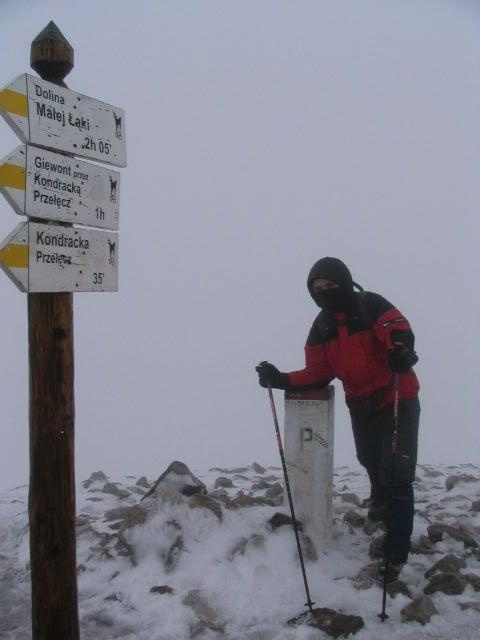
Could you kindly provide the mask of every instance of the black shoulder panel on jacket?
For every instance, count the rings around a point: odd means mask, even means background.
[[[375,323],[378,318],[386,312],[394,308],[394,306],[390,302],[380,295],[376,293],[370,292],[364,292],[366,306],[369,319],[372,324]]]
[[[380,295],[372,292],[362,291],[355,294],[355,306],[346,317],[347,328],[350,335],[372,328],[377,319],[387,311],[394,308],[392,304]],[[314,321],[309,333],[307,340],[307,345],[312,346],[327,342],[338,337],[338,333],[337,320],[332,316],[322,311],[318,315]]]
[[[320,312],[314,321],[310,330],[307,340],[307,345],[312,346],[327,342],[338,335],[335,321],[331,319],[329,320],[327,316],[324,312]]]

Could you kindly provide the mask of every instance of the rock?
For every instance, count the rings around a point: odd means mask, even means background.
[[[435,555],[436,551],[433,543],[427,536],[421,535],[417,541],[412,541],[411,546],[410,553],[412,554],[431,555]]]
[[[108,479],[106,475],[101,471],[96,471],[98,472],[93,472],[88,479],[82,482],[82,486],[87,489],[93,484],[96,483],[102,483],[102,486],[106,481],[107,483]]]
[[[147,479],[146,476],[143,476],[137,480],[136,485],[137,486],[142,487],[148,489],[150,489],[150,484]]]
[[[470,475],[464,474],[459,475],[454,475],[450,476],[446,479],[445,484],[447,491],[449,491],[453,488],[460,483],[464,483],[479,482],[480,478]]]
[[[198,589],[193,589],[184,597],[183,602],[184,605],[190,607],[195,613],[199,619],[201,624],[196,626],[194,630],[194,635],[201,633],[206,629],[222,633],[226,632],[225,631],[226,624],[219,619],[217,614],[208,602],[205,592]]]
[[[460,523],[456,525],[457,526],[438,523],[435,523],[427,527],[428,536],[432,542],[436,543],[442,540],[444,533],[455,539],[463,542],[465,547],[479,547],[479,534],[465,523]]]
[[[272,502],[273,506],[281,506],[283,503],[283,486],[278,482],[270,486],[265,493],[265,498]]]
[[[236,555],[244,555],[248,543],[248,539],[246,537],[242,537],[239,541],[234,544],[234,545],[227,554],[227,559],[232,562]]]
[[[343,523],[349,525],[354,528],[360,528],[364,526],[365,522],[365,517],[363,516],[353,509],[350,509],[344,514],[343,519]]]
[[[362,501],[356,494],[349,492],[344,492],[346,493],[341,493],[339,494],[339,498],[344,502],[346,502],[354,505],[358,507],[361,507]]]
[[[398,579],[387,583],[387,592],[393,599],[396,595],[400,594],[412,599],[412,594],[408,586],[404,581]],[[383,587],[383,583],[381,586]]]
[[[128,486],[127,488],[130,493],[134,493],[143,497],[145,495],[146,491],[147,490],[143,488],[136,485],[132,486]]]
[[[171,587],[167,585],[155,585],[157,586],[152,586],[148,592],[162,595],[160,594],[166,594],[173,595],[175,590]]]
[[[448,554],[434,564],[425,574],[425,578],[429,579],[433,575],[438,572],[451,573],[458,573],[461,569],[466,567],[466,563],[464,559],[456,557],[452,554]]]
[[[362,529],[364,533],[368,536],[372,536],[376,532],[385,530],[385,525],[384,527],[383,521],[373,521],[367,517],[364,524]]]
[[[471,510],[475,512],[480,512],[480,500],[479,500],[472,502]]]
[[[112,593],[104,598],[104,600],[110,602],[114,602],[121,601],[121,600],[116,593]]]
[[[270,489],[274,486],[272,484],[268,482],[264,479],[260,479],[260,481],[255,483],[251,485],[251,491],[265,491]]]
[[[480,602],[478,601],[470,601],[468,602],[463,602],[459,603],[462,610],[472,609],[477,611],[480,612]]]
[[[259,506],[274,506],[273,502],[265,498],[246,495],[243,491],[239,491],[233,499],[225,501],[225,507],[229,509],[236,509],[244,507]]]
[[[223,488],[219,488],[221,489],[216,489],[208,493],[209,497],[213,498],[220,501],[224,502],[229,499],[228,496],[228,492]]]
[[[470,573],[464,575],[468,583],[473,587],[476,592],[480,591],[480,576],[476,574]]]
[[[433,615],[438,613],[431,599],[427,596],[421,596],[416,598],[401,610],[401,616],[402,622],[412,622],[410,621],[418,622],[423,625],[427,624]]]
[[[221,507],[219,503],[209,496],[198,494],[190,496],[189,503],[190,508],[199,508],[206,509],[210,511],[217,517],[219,521],[223,521],[223,516]]]
[[[424,465],[424,466],[420,465],[423,469],[425,478],[426,477],[435,478],[440,477],[444,475],[443,473],[433,468],[428,467]]]
[[[269,519],[268,523],[271,529],[275,530],[280,527],[286,525],[293,526],[293,521],[291,517],[283,513],[277,512]],[[297,525],[300,531],[302,528],[302,524],[297,519]]]
[[[103,493],[111,494],[119,498],[126,498],[131,494],[127,491],[119,488],[116,483],[108,482],[104,484],[103,489],[102,488]]]
[[[369,556],[372,560],[381,559],[383,556],[384,535],[379,535],[373,539],[370,545],[369,550]]]
[[[449,495],[442,498],[438,501],[438,504],[443,506],[444,505],[449,504],[460,503],[469,503],[470,499],[466,496],[458,494],[452,494],[454,495]]]
[[[239,474],[244,473],[250,470],[249,467],[239,467],[231,469],[225,468],[213,467],[208,470],[213,471],[224,474]]]
[[[460,532],[463,537],[462,541],[465,547],[473,547],[477,549],[480,548],[480,533],[478,529],[473,526],[468,522],[461,520],[457,524],[458,528]]]
[[[262,474],[266,473],[266,469],[262,466],[256,462],[253,462],[252,466],[252,470],[256,473],[258,474]]]
[[[167,486],[174,491],[186,496],[190,496],[197,493],[206,494],[207,492],[205,484],[196,477],[183,462],[177,461],[173,461],[169,466],[159,477],[152,487],[141,500],[151,497],[155,498],[159,490]]]
[[[374,562],[370,563],[361,569],[359,573],[354,577],[352,581],[354,587],[358,590],[365,590],[371,587],[375,584],[378,584],[379,562]]]
[[[234,486],[232,480],[226,477],[222,476],[219,476],[215,481],[214,485],[214,489],[223,488],[231,488]]]
[[[147,513],[144,508],[139,505],[135,505],[128,507],[121,507],[106,511],[104,515],[104,522],[111,522],[119,520],[121,521],[120,526],[121,529],[125,529],[144,524],[147,518]]]
[[[314,562],[318,559],[318,555],[315,547],[311,538],[302,532],[300,532],[299,537],[301,550],[303,555],[306,560]]]
[[[170,546],[166,555],[164,559],[164,567],[166,572],[170,572],[174,569],[180,555],[184,548],[184,544],[182,535],[178,535],[174,542]]]
[[[258,548],[264,546],[265,539],[263,535],[259,534],[254,534],[248,538],[243,537],[231,548],[227,555],[227,559],[231,561],[238,555],[244,555],[249,545]]]
[[[357,633],[364,627],[364,622],[362,618],[358,616],[344,614],[328,608],[314,608],[312,612],[308,611],[288,620],[287,624],[291,626],[306,625],[320,630],[335,638],[342,637]]]
[[[95,537],[99,537],[100,535],[93,527],[91,523],[93,518],[85,514],[79,514],[76,518],[76,532],[77,536],[81,535],[90,534]]]
[[[424,593],[429,595],[434,593],[440,591],[448,595],[458,595],[462,594],[467,584],[467,580],[463,575],[456,573],[446,573],[442,572],[436,574],[431,577],[429,582],[424,589]]]

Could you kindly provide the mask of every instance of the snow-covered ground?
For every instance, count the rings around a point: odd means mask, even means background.
[[[155,480],[129,476],[116,479],[96,475],[78,486],[77,508],[79,608],[82,640],[181,640],[189,638],[239,640],[309,640],[327,638],[325,633],[306,626],[290,627],[285,622],[304,610],[305,594],[291,525],[272,529],[269,520],[278,511],[288,512],[280,504],[281,469],[253,465],[237,469],[192,470],[207,487],[208,496],[183,496],[172,484],[160,483],[152,495],[141,501]],[[411,592],[387,598],[388,620],[383,624],[377,616],[381,609],[381,588],[369,579],[354,579],[371,560],[369,556],[370,543],[380,533],[363,522],[367,512],[359,504],[368,494],[367,478],[361,469],[343,467],[336,470],[333,539],[329,552],[305,561],[311,593],[316,607],[329,607],[341,612],[361,616],[366,626],[354,636],[357,640],[396,639],[474,640],[480,636],[480,588],[474,577],[463,581],[463,592],[454,596],[438,591],[430,596],[437,612],[426,625],[402,620],[401,610],[427,586],[426,571],[447,554],[453,554],[466,563],[459,573],[480,575],[480,467],[472,465],[448,466],[418,466],[416,490],[415,548],[401,577]],[[0,639],[15,640],[30,639],[27,486],[0,494]],[[453,526],[443,530],[443,540],[437,541],[442,528],[431,529],[433,524]]]

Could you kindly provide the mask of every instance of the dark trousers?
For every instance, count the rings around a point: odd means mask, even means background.
[[[394,457],[393,476],[391,446],[394,418],[392,405],[380,411],[370,408],[350,409],[356,451],[359,462],[365,467],[370,479],[372,501],[378,505],[384,502],[387,507],[387,518],[390,517],[390,559],[393,564],[406,563],[410,547],[410,540],[413,528],[414,504],[413,482],[415,477],[420,409],[419,398],[399,399],[397,438],[397,451]]]

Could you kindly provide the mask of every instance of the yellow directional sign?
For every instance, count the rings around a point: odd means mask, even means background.
[[[109,229],[119,230],[120,173],[112,168],[82,161],[72,157],[24,144],[11,152],[7,157],[0,161],[0,191],[18,214],[46,220],[65,222]]]
[[[27,96],[23,93],[6,88],[0,92],[0,107],[6,111],[6,112],[24,117],[28,117],[28,103]]]
[[[72,91],[28,74],[22,74],[15,79],[0,91],[0,113],[23,142],[69,153],[120,167],[126,167],[126,139],[124,111],[120,108]]]
[[[12,164],[6,162],[6,163],[0,165],[0,187],[20,189],[21,190],[25,190],[26,174],[25,167]]]
[[[118,234],[101,230],[84,229],[42,223],[26,222],[19,224],[0,246],[0,266],[22,292],[85,292],[118,291]]]

